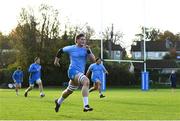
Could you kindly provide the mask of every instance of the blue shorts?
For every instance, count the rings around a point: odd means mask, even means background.
[[[31,79],[29,80],[29,84],[32,86],[34,86],[35,81],[37,84],[42,82],[40,78],[38,79],[34,80],[36,79]]]
[[[16,85],[21,85],[21,82],[15,82]]]
[[[80,73],[82,72],[80,72],[75,69],[68,69],[68,76],[70,80],[74,80],[76,75]]]
[[[102,82],[102,77],[98,76],[94,76],[91,78],[92,82],[96,83],[98,81]]]
[[[19,80],[15,80],[15,84],[20,84],[23,83]]]

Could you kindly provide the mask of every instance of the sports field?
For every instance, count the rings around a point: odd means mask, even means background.
[[[97,91],[90,93],[90,104],[95,110],[91,112],[82,112],[82,99],[80,90],[74,92],[74,94],[69,97],[63,104],[59,112],[55,114],[54,107],[54,99],[59,96],[59,93],[62,92],[62,89],[45,88],[44,90],[46,95],[44,98],[40,98],[38,89],[32,90],[27,98],[23,97],[24,89],[21,89],[19,96],[16,96],[13,89],[0,89],[0,119],[2,120],[6,119],[11,120],[36,120],[34,119],[41,120],[74,120],[72,119],[79,120],[83,119],[92,120],[127,120],[136,119],[141,120],[154,119],[161,120],[159,119],[168,120],[180,120],[180,89],[178,89],[174,92],[171,91],[171,89],[159,89],[155,90],[153,89],[149,91],[144,92],[139,89],[109,89],[105,92],[106,98],[100,99]]]

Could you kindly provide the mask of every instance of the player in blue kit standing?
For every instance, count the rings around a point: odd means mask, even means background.
[[[16,68],[18,69],[15,71],[14,72],[12,76],[13,80],[15,84],[15,89],[17,97],[18,95],[18,89],[22,88],[21,87],[21,83],[23,82],[23,72],[20,66]]]
[[[91,80],[94,84],[93,83],[93,88],[92,86],[89,90],[89,92],[95,91],[93,90],[98,90],[100,95],[100,98],[104,98],[105,96],[102,94],[101,87],[102,82],[104,73],[108,74],[108,72],[104,66],[105,65],[101,64],[101,60],[100,58],[96,58],[96,63],[91,64],[88,69],[86,74],[87,78],[90,74],[90,72],[92,72],[91,76]]]
[[[37,83],[39,87],[40,93],[40,97],[44,97],[45,95],[43,92],[43,87],[41,79],[41,70],[40,59],[41,58],[37,57],[34,59],[34,63],[30,65],[29,69],[28,70],[30,74],[29,77],[29,86],[25,91],[25,92],[24,96],[27,97],[28,96],[28,92],[32,90],[34,86],[34,83]]]
[[[90,48],[86,43],[85,35],[84,34],[80,34],[76,36],[75,41],[76,44],[74,45],[67,46],[61,49],[59,49],[55,58],[54,64],[57,66],[60,66],[59,62],[61,57],[62,53],[66,53],[69,55],[70,59],[70,63],[68,71],[68,76],[70,80],[69,83],[68,87],[62,92],[62,94],[59,99],[56,99],[55,102],[56,106],[55,107],[55,111],[58,112],[61,105],[64,100],[77,89],[78,89],[79,85],[82,85],[82,92],[84,108],[83,109],[84,112],[91,111],[94,109],[89,106],[88,97],[89,93],[88,88],[89,90],[89,79],[84,75],[85,67],[87,59],[88,58],[93,62],[95,62],[95,58]]]

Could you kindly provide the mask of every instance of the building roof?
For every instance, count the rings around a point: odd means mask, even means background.
[[[146,51],[168,51],[168,49],[166,47],[166,41],[146,41]],[[131,47],[131,51],[141,51],[142,50],[141,47],[143,47],[143,41],[138,41],[137,40],[136,45],[132,45]],[[176,45],[176,50],[179,51],[180,51],[180,41],[177,41],[173,43]]]
[[[117,45],[112,42],[111,43],[112,47],[112,51],[123,51],[123,48],[119,45]],[[104,44],[104,48],[108,50],[108,43],[109,45],[108,41],[105,41]]]

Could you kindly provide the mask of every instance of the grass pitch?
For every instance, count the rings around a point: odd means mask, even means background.
[[[81,94],[80,90],[76,91],[63,103],[59,112],[57,114],[54,110],[54,99],[58,97],[63,90],[60,88],[45,88],[44,91],[46,95],[44,98],[40,98],[38,89],[35,89],[30,92],[27,98],[23,97],[24,89],[20,89],[19,96],[16,96],[14,89],[0,89],[0,119],[3,120],[133,120],[131,119],[138,120],[150,120],[154,119],[159,120],[180,120],[180,89],[176,89],[175,92],[172,92],[171,89],[163,89],[151,90],[144,92],[139,89],[108,89],[104,94],[107,96],[101,100],[97,91],[90,93],[89,100],[90,105],[95,109],[91,112],[83,112],[83,106]]]

